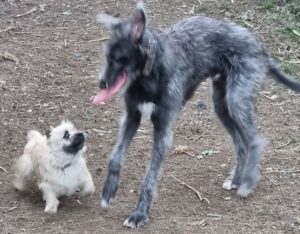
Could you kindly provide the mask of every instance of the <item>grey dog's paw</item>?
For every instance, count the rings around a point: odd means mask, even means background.
[[[239,195],[244,198],[246,198],[249,194],[253,192],[253,187],[252,187],[247,184],[242,184],[239,188],[237,192],[238,194]]]
[[[147,215],[144,213],[137,211],[135,211],[128,217],[129,218],[124,221],[123,226],[133,229],[139,227],[143,226],[148,220]]]
[[[105,183],[102,194],[102,198],[101,205],[103,208],[107,208],[111,203],[116,194],[118,187],[118,176],[114,175],[109,175]]]
[[[231,178],[227,178],[224,182],[222,186],[223,188],[223,189],[227,190],[236,189],[239,187],[237,184],[235,184]]]

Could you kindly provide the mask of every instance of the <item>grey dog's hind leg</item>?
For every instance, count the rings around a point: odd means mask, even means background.
[[[172,127],[174,120],[174,115],[171,114],[166,110],[162,108],[161,109],[157,108],[156,113],[152,115],[152,120],[154,128],[154,142],[151,159],[140,190],[140,194],[138,203],[136,208],[124,223],[124,227],[125,226],[132,228],[138,227],[143,225],[147,221],[148,211],[152,202],[153,198],[155,194],[158,178],[159,172],[165,156],[167,148],[169,147],[172,141]]]
[[[126,113],[122,118],[120,126],[120,130],[118,142],[115,146],[110,158],[108,173],[104,186],[102,194],[102,199],[101,203],[102,207],[106,207],[110,205],[110,203],[115,196],[118,188],[120,173],[120,171],[123,165],[124,157],[129,145],[139,126],[141,119],[141,115],[138,111],[131,113]]]
[[[259,136],[254,121],[255,111],[255,103],[258,91],[259,91],[263,77],[263,72],[257,72],[261,70],[253,70],[252,73],[245,69],[240,68],[240,70],[231,69],[226,81],[226,101],[227,103],[229,116],[233,119],[238,127],[240,135],[246,146],[247,152],[244,166],[242,170],[242,174],[240,176],[240,185],[238,189],[238,194],[245,197],[250,193],[256,185],[259,179],[259,163],[265,143],[262,137]]]
[[[226,94],[226,77],[220,76],[215,78],[213,82],[213,96],[214,108],[217,115],[227,131],[232,138],[234,145],[235,145],[236,163],[232,170],[230,174],[226,179],[223,184],[223,188],[227,190],[234,188],[238,188],[240,184],[240,179],[245,162],[247,151],[245,144],[242,139],[238,126],[235,122],[230,116],[228,110],[226,99],[225,100]]]

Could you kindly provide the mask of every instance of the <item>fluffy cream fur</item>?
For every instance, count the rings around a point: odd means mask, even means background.
[[[95,189],[92,177],[87,168],[85,161],[83,157],[86,151],[86,146],[79,147],[78,152],[65,152],[64,147],[73,146],[76,134],[80,133],[70,121],[64,121],[57,127],[52,129],[49,138],[36,131],[29,131],[27,136],[28,141],[25,147],[23,155],[17,159],[15,167],[15,179],[13,183],[16,189],[21,191],[25,189],[26,185],[26,180],[35,174],[37,178],[37,183],[39,188],[43,194],[43,198],[46,202],[45,212],[50,213],[56,213],[59,202],[58,198],[63,195],[70,196],[75,193],[78,188],[80,190],[78,195],[83,196],[93,194]],[[67,130],[69,135],[68,139],[63,138]],[[83,132],[84,138],[87,136]]]

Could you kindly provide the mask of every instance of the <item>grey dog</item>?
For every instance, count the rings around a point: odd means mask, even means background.
[[[100,76],[100,90],[93,100],[94,104],[100,104],[121,90],[125,105],[125,111],[120,125],[119,138],[110,157],[108,173],[104,186],[102,196],[102,206],[107,207],[115,196],[117,191],[122,167],[127,149],[140,124],[142,116],[148,114],[153,124],[154,132],[154,141],[151,159],[142,184],[137,206],[125,221],[123,225],[132,228],[142,226],[147,220],[148,212],[155,193],[159,172],[172,139],[172,128],[185,102],[192,96],[198,85],[209,77],[212,79],[214,108],[217,115],[232,138],[235,147],[236,163],[230,175],[223,184],[224,189],[236,188],[239,195],[246,197],[255,187],[259,179],[259,163],[265,143],[264,138],[259,135],[254,121],[256,109],[255,104],[257,96],[267,72],[279,81],[295,91],[300,93],[300,84],[280,70],[276,64],[266,53],[254,35],[244,28],[233,23],[199,16],[192,17],[182,20],[164,32],[159,34],[148,30],[146,26],[146,15],[142,4],[138,4],[134,12],[131,20],[127,21],[105,14],[100,14],[97,19],[113,31],[107,45],[105,54],[107,63],[104,70]]]

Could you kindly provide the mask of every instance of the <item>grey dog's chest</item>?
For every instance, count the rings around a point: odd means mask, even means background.
[[[142,103],[138,104],[138,109],[141,114],[142,114],[143,118],[147,119],[151,119],[150,118],[152,114],[155,110],[155,104],[152,102],[144,102],[146,103]]]

